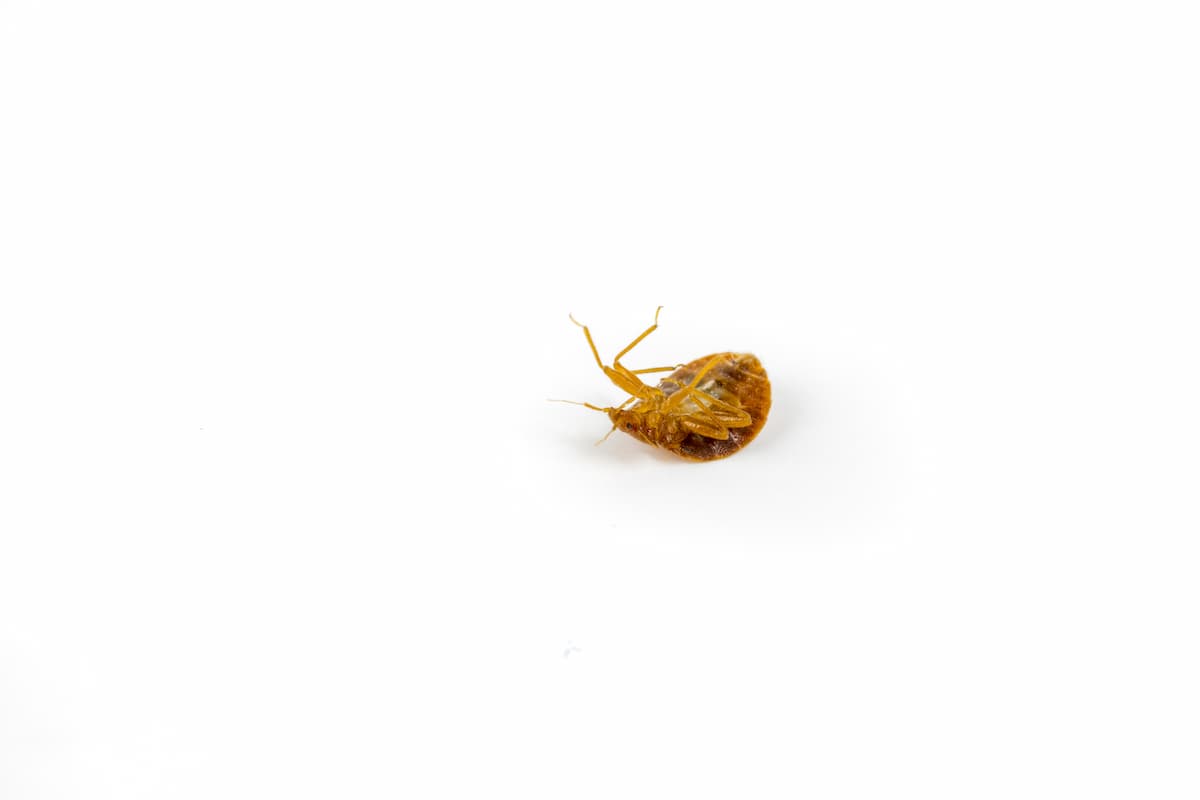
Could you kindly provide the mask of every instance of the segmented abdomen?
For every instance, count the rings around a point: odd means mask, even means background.
[[[725,457],[739,450],[753,439],[764,426],[771,404],[771,386],[765,370],[757,357],[751,354],[724,353],[705,356],[680,367],[659,383],[659,387],[667,396],[679,391],[679,386],[689,384],[702,369],[716,356],[720,356],[718,362],[702,377],[697,389],[722,401],[745,410],[753,420],[749,426],[730,428],[727,439],[714,439],[693,433],[688,435],[676,446],[669,448],[683,457],[696,460],[710,460]],[[696,402],[689,397],[677,408],[684,415],[698,410]],[[633,407],[636,411],[641,402]]]

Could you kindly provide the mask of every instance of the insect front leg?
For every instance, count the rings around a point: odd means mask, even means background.
[[[663,394],[660,389],[644,385],[637,375],[671,371],[682,365],[647,368],[631,370],[620,363],[620,359],[626,355],[648,336],[657,329],[659,315],[663,306],[659,305],[656,310],[653,324],[644,331],[622,350],[614,356],[612,372],[606,371],[612,381],[623,389],[643,399],[659,397]],[[639,391],[633,391],[632,386],[645,387]],[[619,378],[612,373],[618,373]]]
[[[573,316],[569,314],[569,318],[573,323],[582,328],[589,346],[597,364],[603,371],[605,368],[598,354],[597,348],[595,346],[588,327],[575,320]]]
[[[653,324],[614,357],[613,361],[615,366],[620,366],[620,359],[633,349],[637,345],[650,334],[656,330],[658,326],[658,317],[662,307],[660,305],[656,310]],[[664,371],[662,370],[656,368],[656,371]]]
[[[605,366],[599,356],[588,327],[579,322],[569,315],[572,322],[583,329],[587,341],[596,362],[611,382],[623,391],[639,399],[650,399],[662,396],[661,391],[642,382],[638,375],[639,373],[667,371],[670,367],[659,367],[636,371],[630,370],[619,363],[619,359],[657,328],[657,319],[662,307],[660,305],[655,314],[655,323],[616,356],[612,367]]]
[[[639,399],[646,400],[661,396],[661,390],[643,383],[636,374],[620,365],[613,367],[601,367],[612,383],[625,392]]]

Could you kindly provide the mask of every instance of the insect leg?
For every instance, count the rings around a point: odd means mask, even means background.
[[[716,355],[705,364],[702,369],[697,372],[687,385],[677,382],[681,390],[695,389],[699,382],[724,356],[722,355]],[[666,409],[671,409],[680,404],[684,398],[691,395],[685,391],[678,391],[671,395],[666,404]],[[708,398],[712,395],[704,395]]]
[[[676,405],[681,397],[692,397],[696,409],[689,412],[665,410],[686,430],[706,437],[723,440],[728,438],[728,427],[740,427],[750,424],[748,414],[744,423],[738,415],[744,413],[737,409],[725,405],[711,396],[687,386],[681,386],[680,391],[670,397],[666,406]],[[705,405],[706,401],[716,404],[723,408],[715,409]]]
[[[643,374],[671,371],[683,365],[676,365],[672,367],[659,367],[631,370],[620,363],[620,359],[628,353],[658,327],[658,319],[662,306],[656,308],[654,323],[614,357],[613,364],[609,377],[617,385],[624,390],[644,399],[661,396],[661,391],[653,387],[646,386],[637,376]]]
[[[716,421],[699,414],[692,414],[680,418],[679,422],[682,427],[690,432],[713,439],[724,440],[728,438],[729,434],[728,428]]]
[[[711,395],[696,389],[693,385],[681,386],[680,390],[674,393],[667,399],[663,410],[670,413],[680,406],[685,398],[690,399],[705,413],[709,415],[715,421],[727,427],[745,427],[752,424],[752,417],[744,410],[739,407],[722,401]]]
[[[712,357],[695,375],[687,385],[680,384],[681,389],[695,389],[701,379],[709,372],[725,357],[723,353]],[[685,397],[689,397],[691,395],[684,391],[680,391],[673,394],[666,402],[666,409],[670,409],[679,405]],[[711,398],[711,395],[705,395],[706,398]]]
[[[629,370],[614,359],[614,367],[607,367],[602,363],[588,327],[575,320],[573,316],[569,315],[572,322],[582,328],[586,338],[597,364],[610,380],[619,388],[627,393],[643,399],[660,394],[657,389],[647,386],[638,378],[636,373]],[[657,326],[653,326],[645,332],[619,355],[623,355]],[[655,368],[651,371],[665,371],[672,368]]]
[[[724,354],[719,354],[710,359],[700,371],[696,373],[692,381],[688,384],[689,388],[696,387],[704,376],[710,371],[725,357]]]
[[[684,387],[683,392],[687,392],[700,407],[704,409],[722,424],[728,427],[743,427],[751,425],[753,420],[749,413],[741,408],[720,400],[713,396],[692,387]]]
[[[620,358],[627,354],[638,344],[658,327],[658,317],[662,307],[660,305],[656,310],[654,324],[647,329],[614,357],[614,366],[618,366]]]
[[[575,320],[573,316],[569,314],[569,317],[573,323],[582,328],[590,348],[598,365],[603,370],[604,366],[599,356],[589,331],[588,327]]]

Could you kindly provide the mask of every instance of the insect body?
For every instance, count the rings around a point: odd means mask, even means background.
[[[570,318],[582,328],[597,364],[615,385],[631,396],[617,407],[601,407],[586,403],[581,404],[606,413],[614,425],[612,430],[620,430],[646,443],[667,449],[684,458],[702,461],[722,458],[738,451],[752,440],[764,425],[771,403],[770,384],[763,366],[754,355],[725,352],[712,354],[682,365],[631,370],[619,361],[656,328],[661,305],[655,315],[655,323],[615,356],[611,367],[602,363],[587,327]],[[656,386],[645,385],[640,375],[667,371],[671,373]]]

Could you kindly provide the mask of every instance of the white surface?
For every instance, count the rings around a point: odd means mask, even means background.
[[[1197,795],[1198,403],[1196,11],[1187,3],[864,4],[54,3],[6,2],[0,10],[0,359],[0,796],[31,798],[492,797],[574,798],[1193,797]],[[775,408],[760,439],[732,459],[703,466],[676,461],[618,435],[599,448],[603,417],[544,397],[615,402],[567,311],[590,324],[606,359],[646,326],[661,302],[662,326],[628,360],[635,367],[678,362],[721,348],[756,352],[774,380]]]

